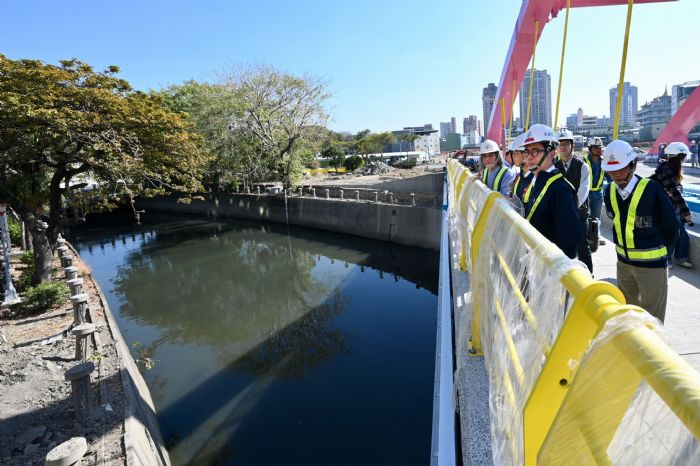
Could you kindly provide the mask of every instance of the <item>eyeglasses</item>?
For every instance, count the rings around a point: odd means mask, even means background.
[[[527,157],[539,157],[545,153],[546,153],[546,149],[533,149],[527,150],[527,149],[523,151],[523,154]]]

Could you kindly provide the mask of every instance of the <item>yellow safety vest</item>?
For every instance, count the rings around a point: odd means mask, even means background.
[[[635,188],[633,193],[628,212],[625,225],[625,237],[623,242],[623,240],[619,209],[616,189],[612,183],[609,185],[611,206],[614,212],[614,223],[616,235],[616,247],[617,253],[632,260],[641,261],[654,261],[667,256],[667,248],[664,246],[646,249],[635,249],[634,232],[637,207],[648,183],[650,179],[644,178],[639,180],[638,184]]]
[[[604,179],[604,172],[602,169],[602,163],[600,170],[599,177],[594,188],[593,183],[593,174],[592,165],[590,161],[590,155],[584,158],[589,168],[589,191],[601,191]]]
[[[551,177],[546,183],[544,187],[534,202],[533,206],[528,214],[527,219],[529,221],[534,213],[540,202],[544,196],[546,192],[552,183],[556,180],[563,177],[562,173],[558,173]],[[531,191],[530,189],[525,196],[524,202],[527,203],[530,197],[529,195]]]
[[[504,175],[507,170],[505,167],[501,167],[495,178],[494,182],[493,191],[499,191],[500,183]],[[485,168],[482,177],[482,182],[487,186],[487,180],[489,172],[488,168]]]

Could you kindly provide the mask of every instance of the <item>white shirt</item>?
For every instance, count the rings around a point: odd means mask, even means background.
[[[623,190],[619,185],[615,184],[618,193],[619,193],[623,200],[626,200],[632,193],[637,183],[639,178],[635,174],[630,181]]]

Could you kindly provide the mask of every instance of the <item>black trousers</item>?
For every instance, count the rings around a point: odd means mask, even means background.
[[[591,273],[593,273],[592,256],[590,246],[588,239],[588,216],[586,215],[585,217],[581,216],[579,218],[583,232],[583,240],[579,244],[577,254],[578,259],[586,265]]]

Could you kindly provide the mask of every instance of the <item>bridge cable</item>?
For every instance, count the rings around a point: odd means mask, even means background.
[[[622,60],[621,64],[620,75],[617,92],[616,112],[615,115],[613,135],[613,140],[618,139],[619,123],[621,110],[625,71],[627,58],[629,36],[634,0],[628,0],[628,4],[625,35],[623,46]]]
[[[565,57],[566,43],[567,39],[568,25],[570,6],[570,0],[567,0],[565,22],[563,36],[562,48],[560,66],[559,75],[559,79],[557,95],[555,111],[554,129],[557,130],[558,128],[558,120],[560,100],[561,91],[563,79],[563,70]]]
[[[503,130],[505,133],[506,127],[505,107],[504,98],[501,98],[500,100],[501,112],[501,121]],[[504,149],[504,151],[507,150],[507,143]],[[505,136],[502,140],[501,141],[505,140]]]
[[[510,122],[508,132],[507,142],[507,146],[511,144],[510,143],[512,137],[513,119],[514,110],[515,90],[516,81],[517,80],[513,79],[512,84],[512,94],[511,98],[510,117]]]
[[[525,131],[529,130],[529,126],[531,110],[532,96],[532,91],[534,79],[534,71],[535,63],[536,51],[538,36],[539,24],[539,20],[535,20],[535,30],[533,46],[533,52],[530,78],[528,100],[527,111],[525,125]]]

